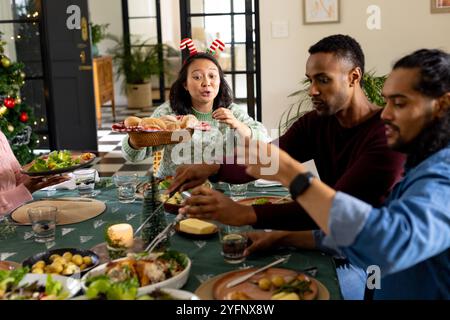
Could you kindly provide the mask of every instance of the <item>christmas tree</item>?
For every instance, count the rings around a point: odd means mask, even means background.
[[[0,130],[5,134],[18,161],[23,165],[33,160],[34,158],[33,150],[36,146],[37,136],[33,132],[32,128],[35,121],[33,111],[20,97],[20,88],[24,85],[25,81],[24,65],[18,62],[12,62],[4,53],[5,42],[2,41],[2,34],[0,31]]]

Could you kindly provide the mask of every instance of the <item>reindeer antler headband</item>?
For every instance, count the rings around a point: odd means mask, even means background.
[[[186,38],[181,41],[180,45],[180,49],[183,50],[187,47],[190,52],[190,56],[192,56],[198,53],[198,52],[192,39],[188,38]],[[225,47],[224,43],[218,39],[216,39],[206,51],[206,53],[208,53],[214,56],[218,54],[218,50],[223,51],[224,51]]]

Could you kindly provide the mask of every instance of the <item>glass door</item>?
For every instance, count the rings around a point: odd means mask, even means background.
[[[129,42],[132,48],[133,40],[146,41],[149,46],[162,43],[161,18],[161,11],[160,0],[122,0],[124,40]],[[153,99],[154,103],[162,103],[165,99],[165,84],[164,73],[157,79],[153,79],[152,83]],[[162,61],[163,57],[161,53],[160,60]]]
[[[261,121],[260,77],[259,32],[259,8],[257,0],[180,0],[181,32],[182,38],[190,36],[196,44],[198,50],[205,51],[217,37],[226,44],[226,50],[220,54],[219,61],[226,75],[227,80],[233,90],[235,102],[246,107],[249,115]],[[184,57],[188,52],[183,52]]]

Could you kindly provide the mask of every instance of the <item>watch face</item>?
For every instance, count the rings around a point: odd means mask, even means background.
[[[305,172],[307,173],[302,173],[296,176],[292,182],[291,183],[290,188],[290,192],[292,196],[293,199],[297,198],[300,195],[305,192],[308,187],[309,187],[311,183],[311,179],[314,177],[311,172]]]

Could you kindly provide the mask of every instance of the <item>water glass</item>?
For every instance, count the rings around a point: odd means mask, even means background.
[[[229,184],[229,187],[231,199],[235,200],[239,200],[245,198],[247,190],[247,184]]]
[[[136,187],[139,181],[137,174],[116,173],[113,177],[113,180],[117,188],[117,192],[118,198],[121,203],[131,203],[135,201],[136,195]]]
[[[32,229],[34,233],[34,239],[36,242],[43,243],[53,241],[55,240],[56,220],[57,212],[57,208],[52,206],[42,206],[28,209],[28,213],[29,219],[32,225]]]
[[[94,191],[96,174],[96,170],[94,169],[81,169],[73,172],[74,178],[75,176],[75,181],[79,194],[80,197],[90,197],[94,195]]]
[[[245,261],[244,252],[247,246],[248,238],[245,233],[252,230],[250,226],[239,226],[221,225],[219,228],[219,234],[220,240],[222,247],[222,254],[226,263],[237,264]]]

